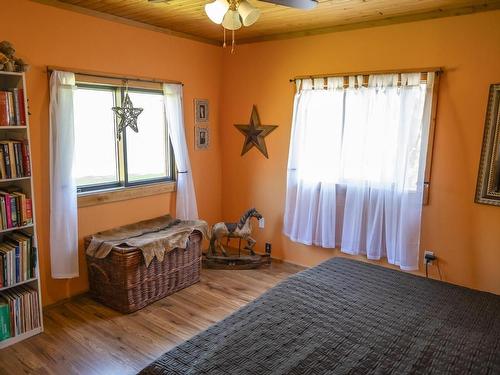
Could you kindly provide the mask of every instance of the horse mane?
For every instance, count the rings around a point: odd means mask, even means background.
[[[238,224],[238,228],[241,229],[244,225],[247,220],[252,214],[256,212],[256,210],[255,208],[251,208],[244,213],[240,219]]]

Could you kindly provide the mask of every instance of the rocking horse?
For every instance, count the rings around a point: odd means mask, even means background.
[[[257,241],[251,237],[252,227],[251,222],[251,218],[262,219],[262,216],[254,207],[245,212],[237,223],[220,222],[213,225],[211,233],[210,246],[205,256],[204,265],[210,268],[252,268],[256,267],[262,263],[262,257],[269,259],[270,253],[263,256],[255,254],[253,249]],[[224,247],[222,242],[225,237],[229,245],[229,240],[235,238],[239,239],[238,255],[233,255]],[[247,241],[243,249],[248,251],[250,256],[241,256],[241,240]]]

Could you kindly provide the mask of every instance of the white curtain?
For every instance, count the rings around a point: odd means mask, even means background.
[[[78,260],[78,234],[77,211],[77,190],[75,180],[73,176],[74,158],[74,135],[73,100],[75,87],[75,74],[68,72],[53,71],[51,75],[50,82],[50,107],[49,111],[50,123],[50,206],[50,237],[51,273],[53,278],[69,278],[78,277],[79,273]]]
[[[390,263],[398,265],[405,270],[417,270],[424,175],[434,74],[429,72],[426,83],[421,83],[421,73],[402,74],[400,84],[398,75],[374,75],[369,77],[368,85],[363,87],[363,77],[349,77],[349,88],[343,88],[343,78],[329,78],[325,88],[323,79],[297,81],[297,92],[295,96],[288,170],[284,233],[294,241],[330,248],[340,247],[343,252],[351,254],[364,254],[371,259],[386,257]]]
[[[174,153],[176,165],[178,171],[176,201],[176,217],[180,219],[187,220],[198,219],[198,213],[195,192],[184,127],[182,88],[182,84],[164,84],[163,86],[165,109],[169,133]]]

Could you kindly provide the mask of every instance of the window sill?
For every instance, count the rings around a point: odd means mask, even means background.
[[[77,201],[78,203],[78,208],[86,207],[104,204],[138,198],[161,194],[173,192],[176,190],[176,181],[168,181],[170,182],[165,182],[147,185],[128,187],[122,187],[104,190],[89,192],[79,193]]]

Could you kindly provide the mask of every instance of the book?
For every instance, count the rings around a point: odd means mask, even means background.
[[[0,196],[3,196],[5,203],[5,211],[4,209],[6,220],[6,228],[10,228],[14,226],[13,224],[11,210],[12,206],[11,199],[11,195],[4,191],[0,191]]]
[[[37,248],[32,246],[33,241],[31,239],[30,244],[30,250],[31,248],[30,256],[31,256],[30,260],[31,274],[30,278],[37,278],[38,276],[37,271],[36,273],[37,261]]]
[[[0,172],[1,178],[6,179],[22,177],[26,177],[31,175],[31,171],[29,149],[27,141],[11,140],[0,140]]]
[[[10,337],[11,337],[10,322],[10,314],[9,305],[7,301],[3,298],[0,298],[0,341],[4,340]]]
[[[31,235],[25,232],[21,231],[16,231],[11,234],[12,237],[19,242],[22,242],[24,247],[24,253],[26,256],[25,260],[26,274],[26,279],[31,279],[35,277],[35,273],[34,270],[36,266],[36,257],[33,257],[33,253],[36,253],[36,249],[33,248],[32,243],[33,243]]]
[[[11,218],[13,227],[19,226],[23,226],[22,209],[22,202],[21,198],[26,197],[19,186],[13,185],[5,188],[4,190],[10,195],[11,207]]]
[[[8,101],[9,119],[9,125],[11,126],[15,125],[16,122],[15,111],[14,96],[12,92],[8,91],[7,94]]]
[[[5,242],[15,248],[16,256],[16,282],[18,283],[25,280],[28,280],[28,271],[27,273],[28,266],[28,259],[29,261],[28,250],[25,241],[14,236],[5,236]]]
[[[26,196],[24,193],[18,192],[12,192],[11,195],[15,196],[17,200],[17,209],[18,225],[21,226],[27,225],[27,215],[26,200]]]
[[[27,225],[33,223],[32,203],[32,202],[31,198],[26,198],[26,215]]]
[[[8,227],[7,225],[6,212],[5,197],[0,195],[0,209],[1,225],[1,229],[7,229]]]
[[[1,147],[3,151],[4,161],[4,165],[6,173],[5,178],[9,179],[12,178],[10,162],[10,158],[9,153],[8,144],[0,141],[0,147]]]
[[[15,256],[15,248],[4,243],[0,243],[0,254],[3,259],[3,263],[4,271],[3,269],[4,286],[8,286],[12,285],[16,283],[15,272],[15,265],[16,261]]]
[[[0,126],[8,126],[9,124],[9,116],[8,97],[8,92],[4,91],[0,91]]]
[[[21,144],[22,155],[23,175],[26,176],[31,176],[31,167],[29,149],[28,143],[29,142],[25,141]],[[1,171],[1,165],[0,167],[0,173]]]
[[[10,166],[11,178],[16,178],[18,177],[15,164],[15,159],[14,142],[12,141],[6,141],[6,143],[8,146],[8,150],[10,161]]]
[[[20,273],[22,276],[22,280],[27,280],[31,278],[30,276],[31,272],[30,266],[31,262],[31,236],[28,236],[21,232],[14,232],[5,236],[5,241],[20,249],[21,256],[20,269]]]
[[[22,143],[18,142],[13,142],[14,151],[15,155],[15,167],[17,176],[20,177],[24,176],[22,165],[23,159],[22,152],[21,147],[22,149]]]
[[[5,140],[1,140],[0,144],[3,148],[3,153],[5,162],[5,166],[7,178],[16,178],[17,176],[15,166],[15,155],[14,150],[13,141]]]
[[[5,301],[8,307],[8,318],[10,326],[10,338],[32,330],[40,326],[40,321],[38,291],[26,285],[22,285],[5,291],[0,293],[0,298]]]
[[[5,285],[4,265],[4,258],[2,253],[0,253],[0,288],[4,287]]]
[[[15,270],[15,283],[19,283],[23,280],[21,275],[22,271],[21,253],[20,246],[11,245],[14,249],[15,257],[15,266],[14,264]]]
[[[11,195],[9,195],[11,206],[10,212],[11,216],[11,227],[15,227],[19,226],[18,218],[17,199]]]
[[[19,89],[18,88],[14,88],[10,90],[9,90],[12,94],[13,100],[14,114],[15,120],[14,118],[14,123],[10,125],[19,125],[21,124],[20,120],[21,120],[20,112],[19,93],[18,94]]]
[[[6,287],[24,281],[29,280],[36,277],[36,265],[37,261],[36,250],[33,246],[32,234],[20,231],[16,231],[11,233],[4,235],[3,240],[0,244],[0,287]]]
[[[17,92],[18,96],[19,108],[20,117],[19,121],[20,121],[18,125],[25,126],[26,126],[26,107],[25,103],[24,90],[20,87]]]
[[[3,147],[0,147],[0,178],[2,179],[6,179],[6,173],[4,160]]]

